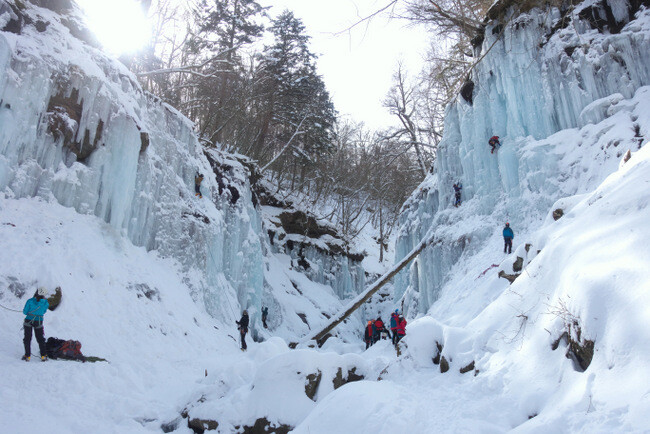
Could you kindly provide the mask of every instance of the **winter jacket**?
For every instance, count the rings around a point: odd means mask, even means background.
[[[196,175],[198,176],[195,176],[195,184],[196,186],[200,186],[204,178],[200,175]]]
[[[366,331],[370,337],[374,336],[375,332],[375,326],[374,324],[370,324],[366,326]]]
[[[406,328],[407,322],[403,317],[402,319],[399,323],[396,330],[398,335],[400,336],[404,336],[406,333]]]
[[[235,322],[239,325],[240,330],[247,331],[249,323],[249,319],[248,315],[242,315],[241,319],[238,321]]]
[[[454,184],[454,189],[457,194],[461,192],[462,188],[462,184]]]
[[[514,238],[514,234],[511,228],[509,227],[505,227],[503,231],[503,237],[506,238]]]
[[[368,326],[365,328],[364,335],[364,341],[370,341],[370,340],[372,337],[373,336],[368,333],[370,333],[369,328],[372,326]]]
[[[396,330],[397,326],[398,326],[397,321],[398,323],[398,315],[394,313],[392,314],[391,315],[391,321],[390,319],[391,330]]]
[[[24,307],[23,312],[26,316],[26,321],[43,321],[43,316],[46,312],[49,307],[49,303],[47,299],[43,299],[39,300],[35,297],[29,299],[26,303]]]

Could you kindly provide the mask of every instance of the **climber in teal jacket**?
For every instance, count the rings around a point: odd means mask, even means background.
[[[41,360],[47,361],[43,324],[43,317],[49,307],[49,301],[45,298],[47,294],[46,288],[40,286],[34,295],[34,297],[29,299],[24,306],[23,312],[26,316],[23,326],[24,330],[24,341],[25,355],[21,358],[26,361],[30,361],[31,351],[32,328],[40,349]]]
[[[512,229],[510,227],[509,223],[506,223],[504,229],[503,228],[504,246],[504,253],[509,253],[510,255],[512,248],[512,241],[514,237],[514,233]]]

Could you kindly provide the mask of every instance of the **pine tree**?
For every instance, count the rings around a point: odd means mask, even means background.
[[[301,21],[288,9],[275,19],[270,29],[273,36],[273,43],[265,48],[259,62],[257,79],[258,85],[257,93],[261,96],[257,108],[261,126],[256,142],[255,156],[262,160],[273,161],[275,170],[285,170],[289,167],[293,179],[297,173],[303,178],[306,170],[319,155],[329,151],[331,144],[331,131],[336,115],[332,102],[322,79],[316,71],[316,57],[309,49],[309,38]],[[294,152],[284,152],[290,148]]]

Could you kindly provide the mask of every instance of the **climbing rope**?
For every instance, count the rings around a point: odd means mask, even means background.
[[[0,304],[0,308],[1,307],[5,309],[10,311],[22,313],[22,310],[17,310],[6,307]]]

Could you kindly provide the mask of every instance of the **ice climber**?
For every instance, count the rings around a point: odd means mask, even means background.
[[[397,327],[396,331],[397,337],[395,344],[396,345],[406,334],[406,328],[407,322],[403,316],[400,316],[398,319]]]
[[[195,196],[197,196],[202,199],[202,195],[200,189],[201,184],[204,178],[203,176],[204,175],[197,172],[195,176]]]
[[[248,315],[247,310],[244,310],[241,319],[238,321],[236,321],[238,328],[240,332],[241,344],[241,351],[247,351],[247,345],[245,339],[245,337],[248,331],[249,319]]]
[[[268,328],[266,321],[268,316],[268,307],[263,307],[261,311],[262,313],[262,318],[263,326],[264,328]]]
[[[372,336],[370,333],[372,332],[372,324],[370,320],[369,320],[365,328],[364,329],[364,341],[366,345],[366,349],[367,349],[371,346],[371,342]]]
[[[503,230],[504,246],[504,253],[506,253],[510,254],[512,249],[512,241],[514,237],[514,233],[512,229],[510,227],[509,223],[505,223],[505,226]]]
[[[397,309],[391,314],[390,325],[392,336],[392,343],[396,345],[397,341],[397,330],[399,318],[398,311]]]
[[[459,183],[452,184],[455,191],[455,199],[454,206],[456,207],[460,206],[461,202],[461,195],[462,185],[459,181]]]
[[[39,287],[32,298],[27,301],[22,312],[26,315],[23,326],[24,330],[24,345],[25,353],[21,360],[29,361],[31,356],[31,349],[32,329],[33,329],[39,348],[42,362],[47,360],[45,340],[44,338],[43,317],[49,307],[49,301],[45,298],[47,295],[47,290],[43,287]]]
[[[491,147],[491,153],[495,153],[494,152],[498,149],[496,148],[501,146],[499,139],[499,137],[495,135],[496,136],[492,136],[489,140],[489,144]]]
[[[375,331],[374,342],[378,342],[381,338],[382,333],[386,332],[386,330],[383,322],[379,316],[375,321]]]

